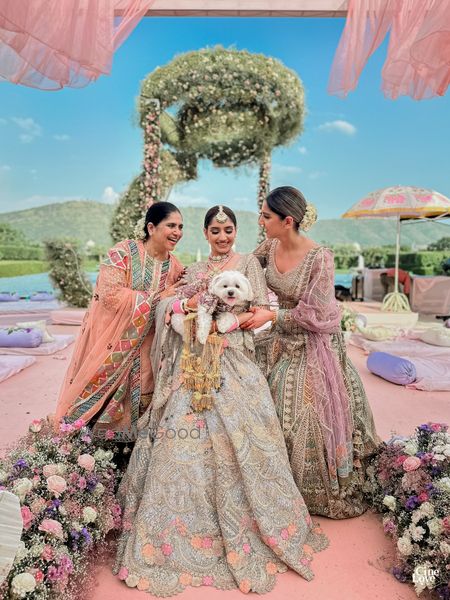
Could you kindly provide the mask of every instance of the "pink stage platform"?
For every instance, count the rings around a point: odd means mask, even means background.
[[[417,596],[411,586],[397,582],[390,573],[393,553],[393,545],[383,532],[380,517],[370,512],[360,517],[343,521],[334,521],[323,518],[316,518],[331,541],[329,548],[314,557],[313,568],[316,578],[310,583],[291,572],[279,576],[275,589],[264,597],[269,600],[415,600]],[[56,399],[74,344],[52,356],[38,356],[34,365],[0,384],[1,412],[0,439],[3,446],[13,442],[19,436],[25,433],[31,419],[45,416],[53,411]],[[416,425],[426,421],[450,421],[450,393],[409,390],[389,383],[369,373],[366,368],[366,357],[360,349],[351,347],[348,352],[362,376],[374,414],[378,432],[383,439],[388,439],[394,433],[405,435],[411,433]],[[100,564],[96,577],[96,585],[92,591],[92,600],[129,600],[149,597],[134,589],[130,589],[111,574],[110,564]],[[181,600],[232,600],[243,599],[240,591],[219,591],[211,588],[203,587],[189,589],[179,596]],[[78,328],[71,326],[49,326],[51,333],[65,334],[78,332]],[[426,596],[422,594],[421,599],[426,600]]]

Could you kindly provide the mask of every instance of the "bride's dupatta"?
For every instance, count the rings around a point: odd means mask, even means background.
[[[92,421],[95,435],[102,437],[107,430],[113,431],[117,441],[132,441],[136,439],[137,425],[142,397],[151,395],[153,388],[153,375],[150,363],[150,349],[153,337],[154,314],[162,291],[177,280],[184,267],[171,255],[167,261],[158,261],[146,255],[142,242],[127,240],[118,244],[108,252],[108,256],[102,264],[91,304],[83,322],[79,339],[60,394],[55,417],[59,421],[63,416],[69,423],[81,418],[86,422]]]

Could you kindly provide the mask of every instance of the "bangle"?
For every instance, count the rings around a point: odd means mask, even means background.
[[[271,319],[272,326],[274,326],[276,324],[278,317],[278,309],[276,308],[274,309],[272,309],[273,315]]]

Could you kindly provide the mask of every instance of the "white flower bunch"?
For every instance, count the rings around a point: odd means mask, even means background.
[[[314,224],[317,220],[317,210],[313,203],[308,202],[305,213],[299,226],[302,231],[308,231]]]

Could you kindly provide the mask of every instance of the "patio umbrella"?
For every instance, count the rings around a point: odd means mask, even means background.
[[[438,218],[450,215],[450,199],[436,191],[410,186],[393,186],[372,192],[352,206],[342,217],[347,218],[377,218],[384,217],[395,218],[397,222],[396,237],[395,280],[395,291],[384,298],[383,305],[383,310],[389,310],[395,312],[406,312],[410,311],[408,299],[404,294],[399,293],[398,284],[399,257],[400,247],[400,228],[402,220],[433,218]]]

